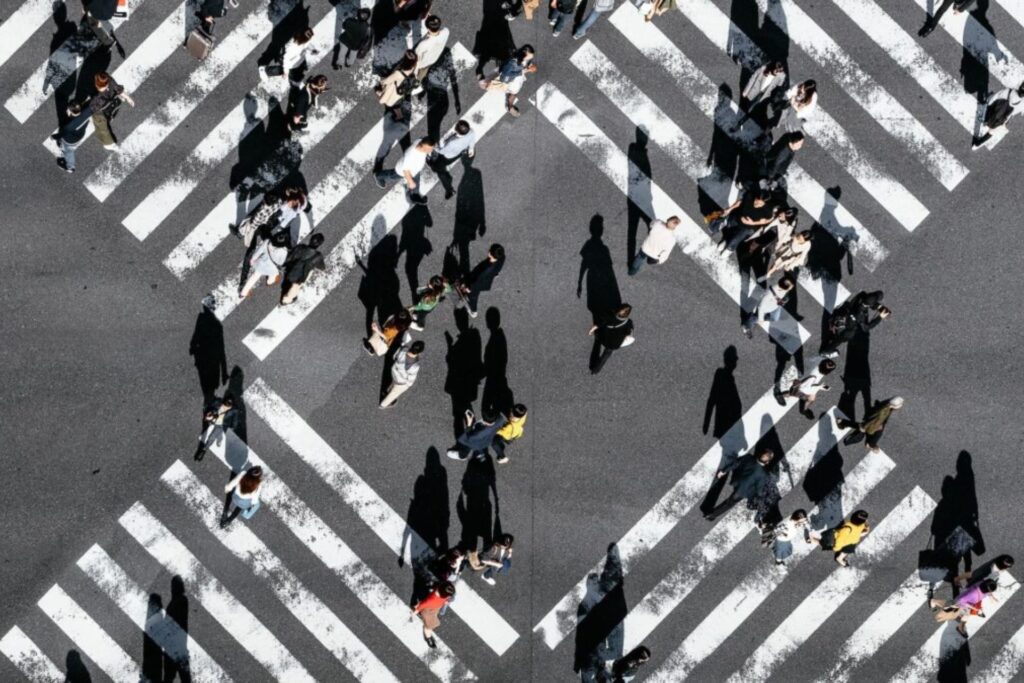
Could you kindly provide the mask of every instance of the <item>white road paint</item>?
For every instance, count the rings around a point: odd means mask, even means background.
[[[820,626],[831,617],[865,580],[874,568],[881,564],[935,508],[936,502],[919,487],[915,487],[871,532],[864,542],[858,545],[856,556],[847,568],[838,567],[812,591],[802,601],[746,660],[740,668],[728,679],[727,683],[750,683],[767,680],[782,663],[811,637]]]
[[[267,507],[293,534],[304,545],[336,575],[368,609],[378,619],[419,659],[442,681],[468,681],[477,679],[457,658],[439,636],[435,635],[437,649],[430,649],[423,639],[420,625],[409,620],[409,605],[385,584],[323,520],[296,495],[264,461],[230,430],[211,443],[208,450],[234,471],[241,471],[244,467],[261,466],[265,474],[261,497]]]
[[[387,190],[384,196],[342,239],[326,256],[326,271],[315,271],[303,286],[299,299],[287,306],[276,306],[242,341],[260,360],[265,360],[340,283],[355,266],[355,259],[365,257],[377,242],[392,230],[413,206],[407,198],[404,183],[399,183]],[[469,121],[477,136],[478,143],[505,114],[504,93],[490,92],[481,97],[462,118]],[[222,311],[231,312],[228,307],[238,303],[235,280],[229,280],[229,290],[219,289],[213,293],[217,300],[216,315],[221,316]],[[431,191],[437,182],[437,177],[426,168],[420,178],[420,193],[425,196]],[[311,192],[311,202],[316,202]]]
[[[0,26],[0,67],[54,14],[55,4],[54,0],[27,0],[8,16]]]
[[[940,625],[928,639],[891,680],[891,683],[926,683],[934,679],[942,661],[956,654],[963,643],[963,637],[956,632],[957,621]],[[1008,572],[1004,572],[997,590],[983,602],[984,618],[978,616],[970,617],[965,624],[969,639],[994,616],[1019,589],[1020,585]]]
[[[39,607],[98,668],[115,683],[140,683],[140,666],[109,635],[105,630],[82,609],[60,586],[55,584],[38,602]]]
[[[704,496],[717,471],[726,459],[752,447],[798,403],[795,399],[786,399],[786,406],[780,406],[770,389],[752,405],[744,414],[661,498],[650,510],[615,543],[620,557],[623,576],[675,528],[682,519]],[[554,649],[577,627],[577,609],[586,593],[588,575],[601,573],[604,563],[603,557],[533,628],[549,648]]]
[[[274,594],[295,618],[358,680],[369,682],[385,681],[397,683],[397,679],[377,657],[328,606],[309,590],[303,583],[256,535],[240,517],[225,530],[220,529],[218,514],[222,502],[178,459],[161,477],[161,481],[183,501],[185,505],[234,556],[249,565],[255,574],[266,582]]]
[[[296,4],[296,0],[277,0],[270,7],[257,6],[226,36],[219,41],[207,57],[192,71],[184,84],[120,142],[119,146],[89,175],[84,184],[101,203],[147,158],[260,43],[269,36],[274,27]]]
[[[995,0],[997,4],[1019,24],[1024,26],[1024,0]]]
[[[744,578],[734,590],[721,600],[684,640],[681,644],[648,679],[660,683],[677,683],[687,678],[700,663],[709,656],[737,630],[754,611],[781,585],[784,580],[817,546],[794,543],[794,552],[785,565],[776,565],[767,553],[763,564]],[[827,511],[820,505],[808,515],[813,521],[820,516],[828,518],[816,522],[816,528],[830,528],[843,521],[835,515],[852,512],[870,491],[881,482],[896,465],[883,452],[869,452],[845,478],[845,482],[832,493],[841,495],[841,504]],[[831,555],[824,554],[823,561],[832,562]]]
[[[406,562],[423,566],[436,557],[432,548],[413,530],[407,526],[405,520],[385,501],[278,395],[262,379],[258,379],[244,392],[245,405],[261,418],[310,467],[314,470],[396,555]],[[458,589],[458,597],[449,606],[499,657],[519,638],[516,631],[466,583],[462,581]]]
[[[185,662],[195,681],[226,682],[232,679],[207,652],[163,610],[149,615],[149,595],[98,545],[93,545],[76,563],[138,628],[162,648],[165,654],[178,662]]]
[[[137,502],[119,518],[120,525],[159,563],[170,573],[180,575],[185,583],[187,593],[197,602],[258,662],[276,679],[313,683],[314,680],[302,665],[253,613],[237,600],[163,524],[149,512],[141,502]]]
[[[611,14],[609,21],[644,55],[667,71],[674,79],[681,93],[695,104],[722,131],[729,135],[749,153],[755,153],[753,142],[762,132],[752,121],[748,121],[741,130],[733,130],[742,115],[737,106],[731,99],[719,99],[717,85],[652,23],[645,22],[632,7],[624,5]],[[839,241],[847,240],[851,253],[872,273],[887,256],[888,251],[873,234],[801,167],[795,161],[790,167],[787,179],[787,191],[806,211]]]
[[[703,579],[712,573],[721,561],[755,529],[750,511],[743,505],[737,505],[724,516],[686,555],[683,560],[636,604],[624,620],[625,641],[622,649],[627,652],[642,644],[647,638],[683,601]],[[847,430],[837,427],[833,410],[820,418],[818,422],[795,443],[785,456],[790,468],[790,473],[779,472],[778,485],[780,493],[785,496],[797,482],[801,481],[811,466],[834,449]]]
[[[145,239],[182,203],[208,173],[228,156],[249,133],[262,123],[270,109],[287,100],[289,89],[288,78],[276,76],[257,86],[216,125],[181,163],[175,171],[144,198],[121,223],[140,240]],[[313,48],[318,52],[307,55],[307,64],[310,71],[332,50],[335,16],[329,13],[314,28]],[[315,145],[307,133],[301,141],[302,150],[307,151]],[[361,75],[369,70],[365,64],[359,71]],[[321,107],[325,102],[327,97],[321,97]],[[357,82],[363,80],[357,75]]]
[[[1024,662],[1024,627],[1021,627],[1004,645],[990,663],[984,670],[973,677],[974,683],[1002,683],[1013,680],[1018,674]]]
[[[48,60],[39,66],[33,73],[5,102],[5,108],[21,123],[25,123],[53,93],[58,88],[81,67],[87,57],[100,46],[90,29],[83,33],[72,35],[49,56]],[[144,0],[128,0],[128,11],[133,14]],[[114,30],[126,20],[115,17],[108,23]]]
[[[570,61],[593,82],[620,111],[635,125],[649,132],[650,139],[664,149],[670,158],[722,209],[728,206],[739,196],[739,187],[717,169],[707,165],[708,152],[696,143],[641,90],[620,71],[610,59],[588,40],[572,56]],[[829,282],[805,276],[798,280],[819,304],[831,311],[835,304],[846,300],[851,295],[841,283]]]
[[[680,206],[629,159],[625,153],[588,117],[550,82],[538,88],[535,97],[538,110],[572,143],[603,172],[622,193],[631,199],[642,212],[651,218],[677,215],[682,221],[674,231],[676,240],[682,252],[688,256],[738,305],[746,305],[748,299],[739,270],[732,256],[723,254],[702,228],[698,227]],[[811,335],[784,310],[781,319],[773,324],[759,319],[758,324],[777,342],[790,353],[796,352]]]
[[[48,656],[18,627],[14,626],[0,640],[0,650],[30,683],[66,683],[66,676]]]

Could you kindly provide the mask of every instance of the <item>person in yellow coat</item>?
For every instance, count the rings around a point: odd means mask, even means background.
[[[834,553],[834,560],[843,567],[848,566],[847,556],[854,553],[857,546],[864,536],[870,532],[870,527],[868,523],[868,512],[861,510],[857,510],[848,519],[839,526],[823,535],[821,542],[823,549],[831,549]]]
[[[506,424],[497,432],[496,437],[492,445],[496,454],[496,462],[500,464],[506,464],[509,459],[505,452],[507,445],[522,436],[527,418],[527,407],[523,404],[519,403],[514,406]]]

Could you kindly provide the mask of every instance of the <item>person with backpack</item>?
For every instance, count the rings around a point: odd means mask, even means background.
[[[1009,118],[1019,110],[1020,105],[1024,99],[1024,81],[1017,89],[1009,88],[995,92],[988,100],[985,111],[983,131],[972,139],[972,148],[976,148],[984,144],[993,137],[993,131],[1005,126]]]
[[[372,14],[370,8],[361,8],[352,16],[346,18],[342,24],[342,32],[339,36],[332,55],[332,68],[336,70],[340,68],[338,63],[341,47],[344,46],[346,50],[343,60],[343,67],[350,67],[350,57],[355,51],[357,61],[363,59],[370,51],[373,41],[372,27],[370,22]]]
[[[97,92],[89,101],[88,105],[97,138],[103,146],[109,150],[117,149],[117,142],[110,125],[111,120],[116,114],[121,102],[125,102],[134,107],[135,101],[116,80],[105,71],[101,71],[94,76],[94,85]]]
[[[864,510],[857,510],[845,521],[836,528],[828,530],[822,534],[819,542],[823,550],[831,551],[834,555],[834,561],[845,568],[849,566],[847,557],[855,552],[858,544],[870,531],[868,520],[869,514]]]
[[[291,249],[283,266],[284,284],[280,301],[281,305],[289,305],[296,299],[303,285],[314,270],[326,270],[325,260],[319,249],[325,240],[322,233],[315,233],[309,236],[308,244],[300,244]]]
[[[305,70],[308,55],[317,53],[311,42],[314,35],[313,28],[307,27],[296,32],[285,45],[280,62],[258,67],[261,82],[268,82],[270,77],[276,77],[287,76],[290,84],[294,87],[301,87]]]
[[[374,89],[379,101],[385,108],[385,115],[390,115],[393,121],[398,122],[404,121],[406,117],[405,106],[417,85],[415,77],[417,62],[416,52],[408,50],[390,74],[380,81]]]
[[[69,174],[74,174],[76,166],[76,150],[84,139],[88,124],[92,117],[92,112],[84,109],[79,103],[71,102],[68,107],[67,112],[69,118],[61,127],[56,136],[61,155],[57,160],[57,164]]]
[[[844,438],[844,444],[850,445],[864,439],[868,449],[874,452],[879,451],[879,443],[888,421],[894,412],[900,410],[904,405],[904,399],[898,395],[886,401],[879,401],[861,422],[840,418],[835,421],[840,428],[852,428],[852,432]]]
[[[891,315],[891,309],[881,304],[884,294],[881,290],[870,292],[862,291],[851,297],[841,305],[835,308],[828,320],[820,349],[821,354],[828,357],[838,356],[838,348],[843,344],[850,341],[859,331],[867,333]],[[872,313],[876,314],[873,318]]]

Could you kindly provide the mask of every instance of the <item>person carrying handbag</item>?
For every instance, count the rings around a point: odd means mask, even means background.
[[[934,614],[935,621],[941,623],[949,622],[954,620],[958,621],[957,630],[962,636],[967,637],[966,624],[969,617],[974,616],[985,618],[983,604],[985,599],[997,600],[993,594],[998,587],[998,582],[994,579],[985,579],[979,583],[969,587],[951,603],[934,598],[929,601],[929,605]]]
[[[416,52],[407,49],[402,59],[392,72],[375,86],[374,91],[378,98],[379,103],[385,107],[385,113],[390,115],[395,122],[403,121],[406,117],[404,106],[417,86],[415,75],[417,64]]]

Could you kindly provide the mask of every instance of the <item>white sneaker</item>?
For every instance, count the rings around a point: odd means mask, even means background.
[[[495,579],[491,577],[481,576],[481,579],[485,582],[492,586],[496,586],[496,581]]]
[[[413,322],[414,323],[410,323],[410,328],[416,331],[423,331],[423,326],[417,323]]]
[[[268,82],[269,77],[266,71],[266,66],[259,66],[258,69],[259,77],[261,82],[264,83]]]

